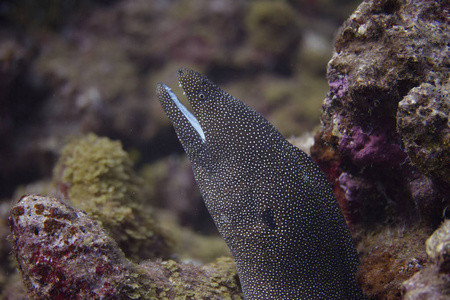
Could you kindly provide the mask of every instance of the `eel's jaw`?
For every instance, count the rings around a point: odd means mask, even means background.
[[[161,83],[162,86],[168,94],[175,105],[177,106],[180,111],[186,118],[191,125],[196,131],[199,135],[203,143],[207,142],[206,141],[206,138],[203,130],[200,124],[195,116],[184,106],[173,92],[168,86],[163,83]]]

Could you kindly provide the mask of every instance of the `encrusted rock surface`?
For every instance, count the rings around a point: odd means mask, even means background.
[[[26,286],[32,299],[74,299],[78,296],[82,299],[93,298],[119,298],[134,289],[131,284],[135,281],[130,263],[125,258],[114,240],[109,237],[104,230],[90,219],[84,212],[76,210],[64,203],[52,198],[31,195],[23,197],[12,207],[9,219],[12,235],[13,248]]]
[[[55,198],[33,195],[29,195],[21,198],[11,209],[9,219],[12,234],[11,239],[13,247],[30,299],[180,299],[176,297],[189,297],[193,299],[242,299],[236,271],[232,259],[228,258],[219,259],[213,263],[200,267],[189,264],[181,264],[172,260],[164,261],[149,261],[136,265],[127,260],[115,241],[109,237],[105,230],[83,212]]]
[[[322,125],[315,138],[316,143],[310,151],[313,157],[327,174],[347,220],[357,238],[362,262],[359,278],[363,291],[374,299],[402,299],[401,283],[427,266],[429,260],[425,254],[424,237],[437,227],[448,214],[447,209],[450,204],[449,181],[449,119],[450,29],[450,5],[448,1],[367,0],[363,2],[344,24],[337,36],[333,56],[328,66],[327,76],[330,89],[323,102]],[[423,276],[423,288],[436,291],[433,295],[444,295],[447,288],[441,285],[433,285],[432,272],[427,269],[415,276]],[[399,231],[402,235],[394,235],[391,231]],[[431,296],[419,299],[435,299]]]
[[[429,258],[430,263],[425,268],[403,284],[404,300],[412,300],[431,299],[440,300],[449,299],[450,295],[450,221],[447,220],[442,224],[440,228],[433,233],[426,243],[426,252]]]
[[[365,294],[371,299],[401,299],[402,283],[419,271],[422,270],[427,263],[427,259],[425,251],[425,242],[431,232],[425,228],[417,227],[411,228],[392,226],[387,225],[377,232],[369,234],[358,244],[358,250],[363,259],[358,274],[358,279]]]
[[[397,128],[405,147],[405,149],[412,163],[423,173],[427,175],[440,185],[443,192],[450,191],[450,80],[448,77],[446,85],[436,84],[424,83],[419,86],[414,88],[399,102],[399,106],[397,114]]]
[[[449,191],[449,125],[448,121],[450,56],[450,6],[448,1],[432,1],[375,0],[363,2],[344,24],[337,36],[334,54],[328,66],[328,78],[330,89],[323,103],[322,127],[316,137],[317,144],[312,150],[312,155],[321,165],[334,170],[330,178],[336,188],[339,202],[343,205],[348,220],[353,224],[368,223],[385,220],[417,221],[421,217],[434,226],[438,225],[444,209],[450,202]],[[336,152],[335,160],[327,160],[330,146]]]

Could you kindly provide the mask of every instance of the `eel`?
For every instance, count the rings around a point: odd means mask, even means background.
[[[177,71],[178,80],[192,108],[193,114],[185,107],[170,88],[162,82],[157,84],[157,93],[160,103],[173,125],[177,135],[192,165],[194,175],[208,210],[234,258],[245,299],[365,299],[355,279],[359,262],[349,229],[327,179],[316,163],[305,153],[292,145],[258,112],[224,91],[206,77],[190,69],[182,68]]]

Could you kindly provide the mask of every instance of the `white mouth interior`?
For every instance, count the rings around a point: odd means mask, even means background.
[[[167,85],[163,84],[164,87],[167,92],[172,100],[180,110],[200,136],[203,142],[207,141],[206,140],[205,135],[198,121],[194,115],[181,103],[177,97]]]

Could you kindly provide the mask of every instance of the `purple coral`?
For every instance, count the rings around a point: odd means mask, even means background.
[[[387,134],[381,133],[375,133],[367,134],[363,132],[362,128],[358,126],[354,126],[348,135],[343,136],[339,143],[339,149],[343,154],[348,155],[355,165],[362,167],[374,164],[378,164],[390,166],[394,166],[400,164],[406,159],[406,155],[398,144],[389,142]]]
[[[348,81],[348,77],[349,76],[346,75],[342,76],[337,76],[337,78],[332,79],[330,78],[328,82],[330,88],[330,92],[335,95],[337,95],[340,99],[344,96],[347,91],[349,86]]]
[[[354,200],[358,198],[358,193],[360,186],[360,184],[354,179],[353,179],[351,175],[345,172],[343,172],[339,177],[339,185],[341,189],[345,192],[345,196],[348,201],[350,201]]]

